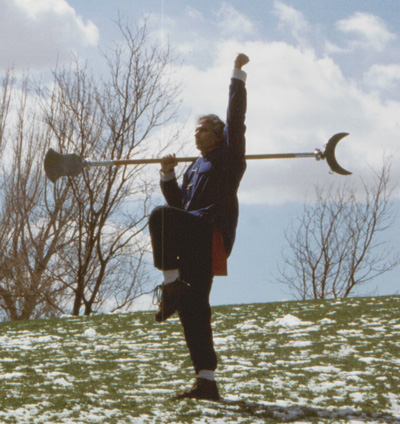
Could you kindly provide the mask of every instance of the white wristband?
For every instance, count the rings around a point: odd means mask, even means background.
[[[170,181],[176,178],[175,171],[173,170],[168,173],[166,173],[166,174],[160,171],[160,173],[161,181],[165,182]]]
[[[238,79],[244,82],[245,84],[247,77],[247,76],[246,72],[240,69],[233,69],[232,74],[232,78]]]

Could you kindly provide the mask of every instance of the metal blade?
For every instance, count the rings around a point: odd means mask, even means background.
[[[326,159],[327,162],[332,171],[341,175],[351,175],[352,173],[346,170],[339,165],[336,159],[335,154],[336,145],[338,144],[340,140],[350,134],[347,133],[338,133],[331,137],[325,147],[325,149],[320,158]]]
[[[58,180],[57,179],[63,176],[75,176],[80,174],[84,166],[84,162],[78,155],[74,154],[60,154],[50,148],[46,154],[44,161],[44,169],[47,177],[54,183]]]

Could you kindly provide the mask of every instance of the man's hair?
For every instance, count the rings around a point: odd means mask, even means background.
[[[213,131],[217,137],[219,141],[222,141],[224,132],[225,124],[217,115],[213,114],[209,114],[207,115],[203,115],[198,118],[198,122],[203,121],[205,121],[211,124]]]

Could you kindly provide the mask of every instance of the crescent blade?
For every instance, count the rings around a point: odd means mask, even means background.
[[[336,173],[342,175],[351,175],[352,173],[341,167],[338,163],[335,156],[335,150],[338,143],[345,137],[350,133],[338,133],[331,137],[326,145],[325,149],[321,157],[325,158],[331,170]]]

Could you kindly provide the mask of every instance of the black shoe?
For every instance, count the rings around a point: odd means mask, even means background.
[[[155,315],[155,320],[158,322],[162,322],[166,320],[171,316],[179,309],[182,299],[184,291],[188,284],[184,282],[178,278],[174,282],[166,284],[164,283],[156,288],[158,292],[158,309]]]
[[[173,399],[183,399],[187,398],[208,400],[212,400],[216,401],[220,400],[218,388],[216,382],[202,378],[197,378],[192,388],[185,391],[177,394]]]

